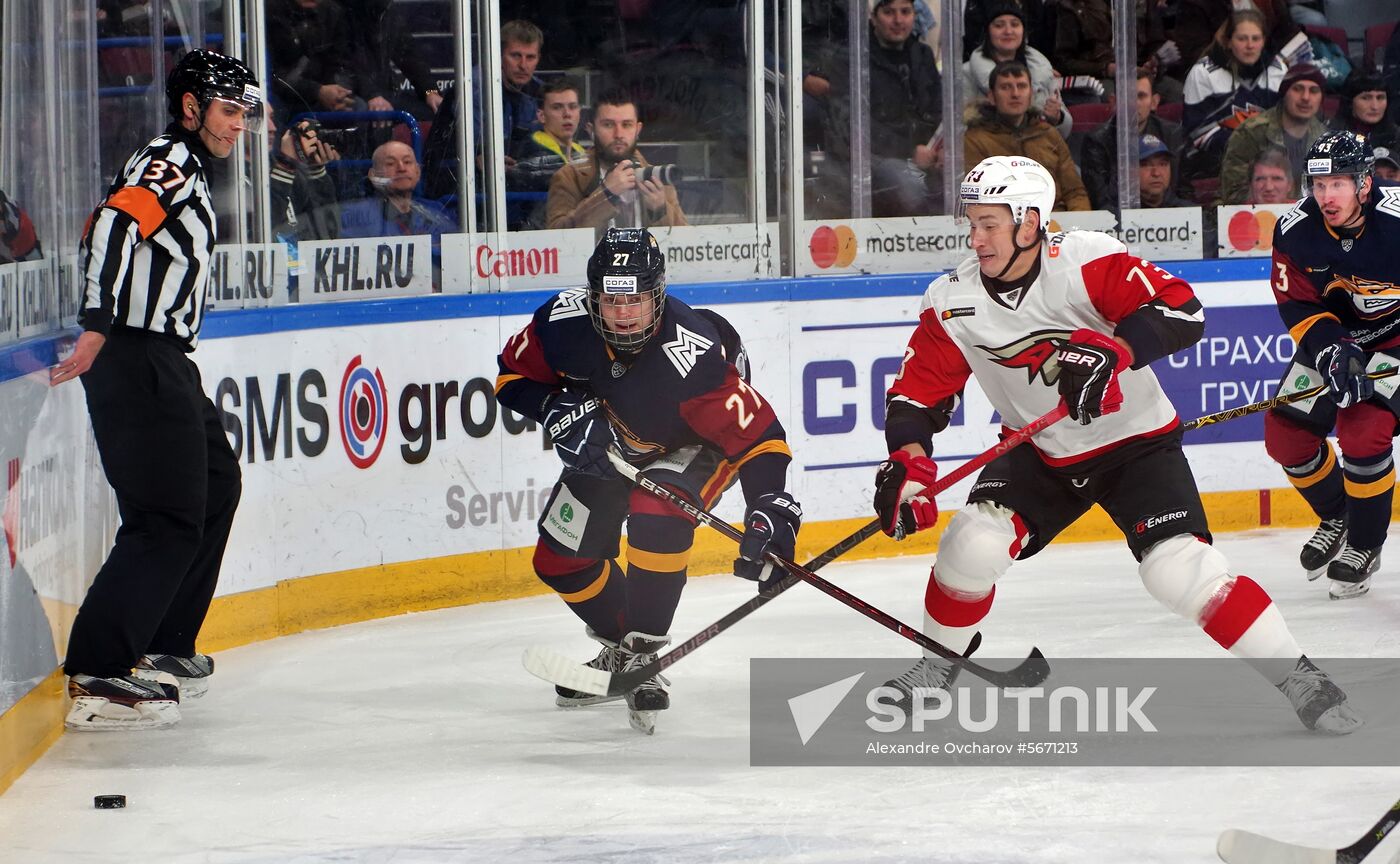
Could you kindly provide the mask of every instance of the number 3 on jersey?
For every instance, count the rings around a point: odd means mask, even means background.
[[[739,428],[745,431],[751,424],[757,411],[763,407],[763,403],[757,393],[741,378],[736,380],[737,387],[740,392],[733,393],[725,400],[725,406],[737,415],[736,421]],[[749,408],[744,397],[745,394],[752,398],[753,408]]]

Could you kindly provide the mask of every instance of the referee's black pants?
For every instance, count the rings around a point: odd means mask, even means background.
[[[128,674],[143,653],[157,653],[188,657],[195,653],[195,641],[212,600],[227,539],[241,492],[240,470],[213,405],[203,391],[198,369],[174,338],[115,326],[90,370],[82,378],[96,443],[108,481],[115,492],[121,519],[112,551],[97,574],[75,619],[67,651],[65,673],[110,677]]]

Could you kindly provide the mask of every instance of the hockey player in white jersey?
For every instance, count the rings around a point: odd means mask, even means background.
[[[989,465],[979,476],[963,509],[951,517],[925,592],[924,633],[965,655],[994,600],[996,584],[1015,561],[1031,557],[1097,502],[1114,520],[1139,563],[1139,576],[1149,593],[1172,612],[1199,624],[1214,641],[1258,670],[1286,695],[1307,729],[1345,735],[1363,724],[1335,683],[1303,654],[1266,591],[1246,575],[1235,573],[1213,544],[1203,506],[1181,444],[1180,421],[1147,364],[1197,342],[1205,328],[1202,307],[1187,283],[1137,256],[1107,234],[1091,232],[1046,233],[1043,227],[1055,198],[1054,180],[1040,164],[1024,157],[990,157],[968,172],[959,194],[970,224],[971,257],[930,285],[900,373],[887,395],[886,437],[890,455],[876,474],[875,506],[886,533],[898,539],[935,524],[938,510],[934,499],[918,492],[936,480],[931,437],[947,426],[961,390],[973,375],[1008,427],[1020,427],[1066,402],[1070,416]],[[914,687],[948,688],[958,668],[929,654],[891,683],[911,701]]]

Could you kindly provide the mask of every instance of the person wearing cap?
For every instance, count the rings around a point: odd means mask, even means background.
[[[155,729],[180,721],[180,700],[203,695],[213,670],[212,658],[196,652],[196,641],[216,589],[223,554],[241,494],[241,472],[217,410],[203,388],[199,367],[188,357],[198,344],[217,231],[207,174],[213,161],[228,158],[246,131],[261,133],[262,92],[251,70],[237,58],[197,49],[186,54],[171,71],[164,86],[171,124],[128,160],[89,219],[76,256],[83,297],[77,324],[83,329],[72,352],[50,370],[51,385],[81,380],[97,449],[122,518],[112,548],[94,578],[73,623],[64,666],[72,703],[64,725],[77,730]]]
[[[942,80],[930,47],[914,35],[915,11],[912,0],[873,0],[870,13],[869,70],[872,212],[874,216],[907,216],[934,215],[934,202],[929,180],[942,181],[934,172],[936,155],[932,140],[942,118]]]
[[[1348,76],[1343,88],[1341,105],[1331,125],[1332,129],[1355,132],[1364,135],[1373,148],[1382,147],[1388,149],[1400,146],[1400,129],[1388,115],[1389,100],[1384,81],[1380,75],[1359,69]]]
[[[1029,71],[1024,64],[1014,60],[997,64],[990,75],[991,105],[969,107],[964,138],[965,160],[968,165],[992,156],[1020,156],[1035,160],[1054,176],[1058,195],[1055,201],[1055,210],[1090,210],[1089,198],[1065,140],[1032,105],[1032,85]]]
[[[1374,166],[1375,176],[1388,181],[1400,181],[1400,155],[1395,151],[1386,147],[1375,147],[1374,152],[1375,159]]]
[[[1303,725],[1319,733],[1345,735],[1363,725],[1341,690],[1303,653],[1264,587],[1238,571],[1216,547],[1182,441],[1182,424],[1149,365],[1198,343],[1205,330],[1205,311],[1188,282],[1142,258],[1105,233],[1090,231],[1046,232],[1056,186],[1048,171],[1031,159],[1001,156],[977,162],[958,187],[971,255],[927,286],[900,372],[885,395],[884,443],[889,453],[875,475],[874,509],[883,532],[897,540],[940,527],[934,438],[950,426],[966,385],[974,379],[1009,432],[1063,410],[1068,416],[1041,429],[1029,445],[1009,449],[984,468],[968,492],[967,503],[944,523],[936,561],[919,596],[925,635],[946,648],[941,657],[930,652],[885,686],[897,692],[878,697],[909,712],[925,687],[964,697],[966,689],[951,686],[960,668],[954,657],[974,654],[983,631],[990,637],[1001,619],[988,617],[1017,562],[1035,556],[1097,503],[1114,520],[1135,560],[1141,584],[1161,605],[1263,675],[1287,696]]]
[[[1117,147],[1118,143],[1116,114],[1088,134],[1084,140],[1080,159],[1081,175],[1095,210],[1116,209],[1118,205]],[[1156,115],[1161,98],[1155,93],[1150,72],[1144,67],[1138,67],[1135,85],[1137,128],[1138,135],[1151,135],[1163,141],[1172,155],[1174,174],[1179,175],[1179,167],[1175,164],[1185,149],[1185,136],[1181,125]]]
[[[1029,70],[1032,86],[1032,106],[1067,140],[1073,129],[1073,119],[1064,107],[1058,91],[1058,80],[1055,70],[1045,55],[1029,44],[1027,14],[1017,0],[997,0],[988,11],[987,23],[982,41],[963,66],[967,97],[971,101],[991,102],[989,76],[998,63],[1015,60],[1023,64]]]
[[[1301,175],[1307,151],[1327,128],[1319,116],[1325,82],[1321,71],[1313,64],[1299,64],[1289,69],[1279,87],[1280,100],[1275,106],[1244,122],[1231,137],[1222,162],[1220,198],[1224,204],[1244,204],[1249,197],[1250,167],[1260,152],[1271,147],[1282,149],[1287,154],[1294,174]]]
[[[1147,134],[1140,137],[1138,141],[1140,208],[1162,208],[1188,206],[1176,194],[1172,187],[1173,159],[1167,145],[1155,135]]]

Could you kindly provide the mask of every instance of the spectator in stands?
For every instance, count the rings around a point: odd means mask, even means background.
[[[549,228],[593,227],[601,231],[609,227],[639,227],[688,225],[680,206],[675,187],[661,182],[658,178],[642,179],[639,169],[649,165],[636,146],[643,127],[634,99],[619,91],[607,91],[595,100],[590,128],[594,144],[587,161],[567,163],[555,173],[551,181],[546,206],[546,221]]]
[[[1342,99],[1337,115],[1332,121],[1331,128],[1339,130],[1356,132],[1366,137],[1373,148],[1380,146],[1390,148],[1400,146],[1400,130],[1388,116],[1388,97],[1384,81],[1380,75],[1357,68],[1347,79],[1341,95]]]
[[[1283,60],[1265,46],[1265,20],[1259,12],[1247,9],[1232,13],[1222,36],[1191,69],[1185,82],[1183,124],[1194,149],[1188,159],[1187,176],[1192,178],[1216,175],[1230,137],[1243,121],[1278,103],[1279,89],[1287,70]]]
[[[412,147],[397,141],[389,141],[376,148],[366,180],[368,194],[365,198],[343,203],[341,217],[341,237],[348,238],[379,237],[426,234],[438,235],[458,231],[457,225],[450,215],[435,201],[418,198],[414,193],[420,178],[420,169]]]
[[[268,0],[266,7],[266,29],[269,59],[273,73],[272,94],[281,110],[279,120],[302,112],[363,110],[366,102],[355,93],[356,74],[349,54],[352,38],[348,19],[342,6],[334,0]]]
[[[1057,8],[1054,48],[1051,57],[1055,68],[1066,76],[1088,76],[1100,79],[1113,79],[1116,69],[1113,41],[1113,22],[1112,11],[1108,0],[1053,0]]]
[[[1022,0],[1018,4],[1023,11],[1022,18],[1026,32],[1026,43],[1045,56],[1053,50],[1055,38],[1054,15],[1042,0]],[[964,10],[963,59],[965,63],[981,45],[984,40],[989,23],[995,16],[994,12],[1006,4],[1007,0],[966,0]]]
[[[534,23],[522,20],[511,20],[501,25],[502,84],[501,103],[502,113],[500,130],[506,167],[514,165],[512,153],[518,143],[528,139],[539,126],[537,97],[544,83],[535,75],[541,56],[544,34]],[[454,87],[445,93],[424,149],[427,179],[425,186],[428,197],[437,198],[457,194],[456,149],[458,102]],[[481,161],[480,138],[483,123],[478,108],[482,103],[479,86],[482,77],[478,72],[474,77],[476,90],[474,98],[478,169]]]
[[[911,0],[874,0],[870,16],[870,139],[873,216],[926,216],[934,213],[929,180],[934,161],[933,136],[941,121],[941,79],[930,47],[913,35],[914,7]]]
[[[990,16],[979,47],[963,66],[969,100],[989,96],[989,76],[999,62],[1015,60],[1027,67],[1031,75],[1033,87],[1033,108],[1066,139],[1072,133],[1073,119],[1064,108],[1059,94],[1056,74],[1046,56],[1026,43],[1026,14],[1017,0],[1001,0],[989,9]]]
[[[1318,115],[1322,103],[1324,79],[1320,70],[1311,64],[1300,64],[1289,69],[1279,88],[1280,102],[1273,107],[1247,120],[1231,136],[1222,162],[1220,197],[1222,202],[1228,204],[1243,204],[1249,196],[1250,167],[1260,152],[1271,147],[1280,149],[1287,153],[1293,176],[1302,176],[1306,156],[1313,143],[1327,128]]]
[[[43,257],[43,252],[32,222],[27,213],[0,190],[0,264],[35,260]]]
[[[1055,210],[1090,210],[1089,199],[1065,141],[1032,105],[1032,86],[1030,72],[1021,61],[1012,60],[996,64],[989,77],[992,104],[970,108],[964,142],[965,164],[974,165],[991,156],[1022,156],[1039,162],[1054,177],[1056,188]]]
[[[1311,60],[1311,50],[1307,36],[1293,20],[1286,0],[1180,0],[1175,17],[1175,25],[1169,34],[1180,49],[1180,65],[1169,66],[1166,71],[1174,77],[1188,79],[1191,66],[1209,54],[1224,39],[1228,43],[1232,11],[1247,10],[1258,14],[1266,55],[1281,55],[1285,65]]]
[[[508,191],[542,193],[547,192],[554,175],[565,163],[588,160],[588,150],[575,139],[579,124],[581,111],[579,97],[581,86],[577,79],[563,75],[545,84],[540,99],[538,118],[541,128],[518,147],[514,166],[508,169],[506,179]],[[543,201],[520,209],[531,211],[519,227],[533,230],[545,227],[545,207]]]
[[[1375,174],[1382,179],[1393,181],[1400,181],[1400,154],[1388,147],[1377,147],[1373,149]]]
[[[1271,147],[1259,153],[1250,169],[1250,192],[1247,204],[1280,204],[1291,203],[1297,199],[1300,190],[1287,154],[1283,149]]]
[[[1086,135],[1081,153],[1082,177],[1094,209],[1116,209],[1118,205],[1117,147],[1118,136],[1115,116]],[[1184,135],[1181,125],[1155,115],[1161,98],[1154,91],[1151,75],[1145,67],[1138,67],[1136,82],[1136,99],[1137,131],[1139,135],[1151,135],[1165,143],[1172,158],[1173,187],[1180,178],[1176,160],[1184,150]]]
[[[270,187],[273,234],[283,241],[293,243],[303,240],[335,239],[339,236],[341,215],[334,181],[327,173],[325,163],[341,158],[336,149],[320,137],[320,125],[310,120],[303,120],[284,132],[274,153],[270,181]]]
[[[1155,135],[1145,134],[1138,138],[1140,208],[1163,208],[1187,206],[1176,194],[1173,188],[1173,159],[1166,143]]]
[[[391,0],[340,0],[347,13],[353,40],[351,55],[358,61],[359,71],[356,90],[366,101],[370,111],[390,111],[402,106],[402,98],[398,91],[398,81],[405,77],[432,113],[436,113],[443,99],[429,65],[415,44],[400,6],[396,8]],[[400,99],[400,105],[394,105],[395,99]]]

